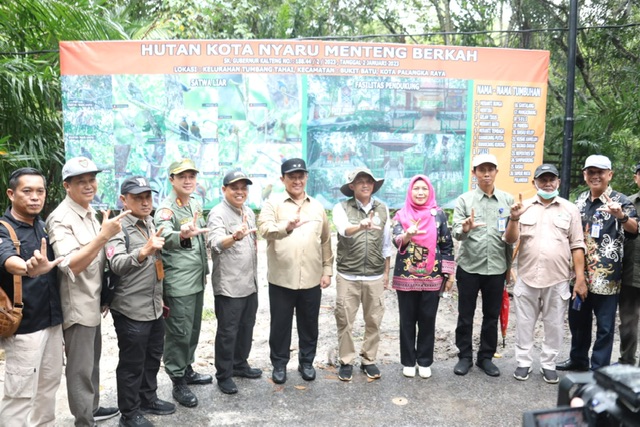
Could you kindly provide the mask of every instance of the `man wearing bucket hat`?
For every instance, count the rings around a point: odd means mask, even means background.
[[[131,212],[125,211],[113,218],[108,218],[109,211],[103,212],[102,224],[96,218],[96,213],[90,204],[97,193],[98,182],[96,176],[101,171],[90,158],[76,157],[66,162],[62,170],[63,185],[68,195],[49,216],[46,223],[51,244],[56,257],[63,256],[64,260],[59,266],[58,273],[63,313],[63,334],[65,343],[67,391],[70,411],[75,418],[75,426],[94,426],[96,421],[107,419],[118,414],[118,408],[99,408],[99,363],[101,351],[101,319],[100,294],[105,262],[104,247],[108,240],[121,231],[121,220]]]
[[[215,340],[215,355],[216,377],[220,390],[226,394],[234,394],[238,391],[232,377],[259,378],[262,374],[261,370],[250,366],[247,360],[250,354],[258,304],[257,287],[257,247],[255,214],[245,203],[249,193],[248,186],[253,183],[243,171],[237,170],[226,173],[223,179],[222,188],[224,199],[210,211],[207,223],[209,230],[207,244],[211,250],[212,266],[211,282],[214,290],[217,330]]]
[[[167,415],[176,411],[175,405],[159,399],[157,395],[157,377],[164,348],[163,294],[163,271],[160,251],[164,244],[164,238],[160,237],[161,230],[156,231],[151,214],[153,207],[152,189],[147,179],[141,176],[132,176],[121,183],[120,200],[125,208],[131,210],[131,214],[122,220],[123,232],[111,238],[106,247],[106,253],[111,270],[122,278],[115,289],[110,308],[118,341],[119,359],[116,374],[119,408],[122,414],[119,426],[124,427],[133,426],[148,427],[154,426],[143,414]]]
[[[341,193],[350,198],[337,204],[333,207],[333,221],[338,232],[336,284],[337,288],[335,315],[338,332],[340,366],[338,376],[341,381],[351,381],[353,364],[357,356],[352,335],[352,327],[360,305],[362,304],[365,332],[361,352],[361,369],[369,378],[376,379],[382,375],[375,364],[380,338],[379,330],[384,312],[383,293],[388,284],[391,250],[389,212],[386,204],[372,198],[382,185],[385,179],[376,179],[370,170],[362,167],[354,169],[348,174],[346,183],[341,187]]]
[[[271,196],[263,206],[258,222],[259,231],[267,241],[268,278],[271,321],[269,342],[271,362],[273,366],[272,379],[277,384],[286,383],[286,366],[290,358],[291,333],[293,317],[295,311],[299,341],[298,370],[305,381],[312,381],[317,376],[313,364],[316,353],[318,336],[318,320],[322,290],[331,284],[333,257],[329,225],[324,206],[305,192],[308,175],[305,160],[298,158],[291,158],[281,164],[281,173],[285,191]]]
[[[163,285],[164,303],[171,310],[165,322],[165,347],[163,355],[165,370],[173,382],[173,397],[180,404],[187,407],[195,407],[198,403],[197,398],[188,386],[192,384],[208,384],[212,382],[212,375],[196,373],[192,368],[199,339],[202,317],[204,290],[208,268],[205,237],[206,229],[201,204],[190,196],[196,189],[198,171],[192,159],[182,159],[171,164],[168,170],[172,191],[161,203],[154,217],[156,229],[162,228],[161,237],[165,239],[162,256],[165,277]]]
[[[622,284],[619,298],[620,338],[620,354],[619,363],[630,365],[637,365],[637,359],[636,355],[638,344],[638,326],[640,319],[640,239],[626,240],[624,250]],[[637,212],[640,208],[640,191],[628,197],[634,205]],[[640,186],[640,162],[634,167],[634,181],[639,188]]]
[[[536,196],[523,202],[522,197],[511,207],[510,217],[504,237],[506,243],[513,244],[519,239],[518,262],[518,276],[513,290],[516,316],[516,346],[515,355],[518,366],[513,375],[517,380],[526,381],[532,369],[532,352],[535,324],[540,315],[544,326],[544,339],[540,356],[541,373],[545,382],[552,384],[559,382],[555,363],[564,335],[564,318],[567,302],[571,296],[569,283],[573,269],[577,287],[585,287],[584,262],[585,247],[580,213],[574,204],[558,196],[559,172],[554,165],[544,164],[536,168],[532,182],[537,191]]]
[[[473,319],[477,303],[478,294],[482,292],[482,311],[483,317],[476,365],[490,376],[500,376],[500,369],[491,361],[497,346],[498,322],[506,273],[509,267],[512,250],[501,238],[506,229],[510,208],[514,201],[512,196],[496,188],[495,181],[498,171],[497,158],[491,154],[481,154],[474,157],[472,163],[472,172],[478,187],[461,195],[457,198],[453,222],[453,237],[460,242],[458,255],[456,277],[458,285],[458,320],[455,334],[459,360],[454,369],[455,375],[466,375],[472,366]]]
[[[638,231],[637,212],[632,202],[624,195],[612,189],[609,184],[613,176],[610,159],[602,155],[591,155],[586,159],[583,171],[583,177],[589,187],[587,191],[580,194],[575,202],[581,214],[586,250],[585,262],[587,287],[582,287],[577,281],[573,291],[573,297],[582,299],[581,307],[570,305],[568,319],[572,337],[570,354],[568,359],[557,365],[557,370],[572,370],[579,371],[594,370],[610,364],[615,328],[616,313],[622,277],[623,244],[625,239],[636,239]],[[592,332],[592,320],[595,313],[597,331],[590,360],[588,352],[591,346]]]

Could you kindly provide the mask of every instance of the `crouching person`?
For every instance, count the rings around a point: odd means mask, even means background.
[[[116,370],[118,403],[121,414],[120,426],[154,426],[143,414],[167,415],[176,411],[175,405],[159,399],[157,395],[157,378],[164,347],[164,321],[162,317],[163,299],[163,270],[160,255],[164,240],[154,226],[152,212],[152,190],[144,177],[131,177],[122,182],[120,199],[125,207],[132,214],[122,219],[122,232],[111,238],[105,247],[111,270],[122,278],[115,289],[113,300],[110,307],[118,340],[119,352],[119,362]]]

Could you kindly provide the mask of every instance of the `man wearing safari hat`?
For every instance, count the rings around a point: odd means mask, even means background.
[[[510,263],[511,253],[511,245],[507,245],[502,238],[507,226],[510,208],[514,201],[513,197],[507,193],[496,188],[495,181],[498,171],[497,158],[491,154],[479,154],[472,159],[472,172],[477,187],[459,196],[456,202],[453,220],[453,237],[460,242],[457,263],[456,277],[458,288],[458,318],[455,336],[459,360],[454,369],[455,375],[466,375],[472,366],[472,353],[473,320],[476,308],[478,294],[482,292],[482,323],[476,365],[489,376],[500,376],[500,369],[492,362],[497,346],[498,322],[506,273]]]
[[[160,253],[165,241],[160,235],[161,230],[156,230],[151,215],[153,204],[152,190],[147,179],[141,176],[134,176],[126,179],[121,184],[120,199],[125,209],[131,210],[131,214],[122,220],[123,232],[111,238],[106,247],[106,253],[111,270],[122,278],[115,289],[110,309],[118,341],[119,359],[116,374],[118,394],[118,405],[121,412],[120,427],[151,427],[154,425],[142,414],[168,415],[176,411],[174,404],[159,399],[157,395],[157,377],[163,352],[165,327],[162,317],[163,297],[163,271]]]
[[[564,334],[564,318],[567,302],[571,296],[569,284],[571,273],[575,273],[576,287],[585,287],[584,260],[585,247],[580,213],[574,204],[558,196],[559,172],[553,164],[543,164],[535,169],[533,182],[537,195],[523,202],[521,197],[510,209],[510,219],[504,237],[506,243],[513,244],[519,239],[518,262],[518,276],[513,290],[516,316],[516,347],[515,354],[517,365],[514,376],[517,380],[526,381],[532,371],[532,354],[535,324],[540,315],[544,327],[544,338],[540,355],[540,370],[544,381],[551,384],[560,382],[556,370],[556,360]]]
[[[197,398],[187,385],[194,384],[207,384],[212,382],[212,376],[197,373],[192,368],[199,339],[203,306],[204,288],[208,271],[205,236],[206,231],[201,204],[190,196],[196,189],[198,171],[192,159],[184,159],[172,163],[169,168],[169,179],[173,188],[171,192],[161,203],[154,217],[156,229],[162,228],[161,236],[165,241],[162,253],[164,272],[164,302],[170,311],[166,320],[164,359],[165,370],[173,382],[173,397],[180,404],[187,407],[195,407],[198,403]]]
[[[361,352],[361,371],[370,378],[376,379],[381,377],[380,370],[375,364],[380,338],[379,330],[384,312],[383,293],[388,284],[391,250],[389,213],[386,204],[372,198],[382,185],[385,179],[376,179],[369,169],[360,167],[350,172],[347,177],[347,181],[341,188],[341,193],[350,198],[337,204],[333,207],[333,220],[338,233],[336,286],[337,290],[335,315],[338,332],[340,366],[338,376],[341,381],[350,381],[352,377],[353,363],[357,356],[352,334],[352,327],[360,305],[362,303],[365,332]]]
[[[63,334],[65,343],[67,392],[70,410],[75,419],[75,425],[92,427],[97,422],[119,414],[118,408],[99,407],[99,363],[101,352],[101,317],[100,298],[102,279],[105,263],[104,247],[108,240],[122,230],[120,222],[130,211],[125,211],[109,220],[109,211],[103,213],[102,225],[96,218],[96,213],[91,204],[98,189],[97,173],[101,172],[92,160],[84,157],[75,157],[66,162],[62,170],[63,185],[67,196],[49,216],[46,223],[49,237],[55,256],[65,258],[58,268],[63,316]]]
[[[580,297],[583,301],[579,310],[569,307],[568,321],[572,337],[570,354],[568,359],[556,366],[558,370],[584,371],[597,369],[609,365],[613,346],[618,298],[621,289],[623,246],[625,239],[636,239],[638,231],[637,212],[632,202],[624,195],[612,189],[609,184],[613,176],[610,159],[602,155],[591,155],[586,159],[583,171],[583,177],[590,189],[579,195],[575,203],[581,214],[586,249],[585,264],[587,286],[581,286],[577,281],[573,291],[573,298]],[[597,332],[590,359],[589,354],[592,337],[592,321],[595,313]]]
[[[258,222],[259,231],[267,241],[268,278],[271,321],[269,342],[271,362],[273,366],[272,380],[279,385],[286,382],[286,367],[290,357],[291,333],[293,317],[295,311],[299,341],[298,370],[305,381],[312,381],[317,377],[313,364],[317,348],[318,332],[318,320],[322,290],[331,284],[333,257],[329,225],[324,206],[305,192],[308,176],[306,164],[301,158],[291,158],[281,164],[281,179],[285,188],[285,192],[272,195],[263,206]]]
[[[215,355],[216,377],[220,390],[226,394],[234,394],[238,391],[232,377],[259,378],[262,374],[261,370],[250,366],[247,360],[250,354],[258,304],[257,287],[257,247],[255,213],[245,204],[248,194],[248,187],[252,182],[243,171],[235,170],[224,175],[222,189],[224,199],[210,211],[207,223],[209,230],[207,242],[211,250],[212,266],[211,282],[214,290],[217,329],[215,341]]]

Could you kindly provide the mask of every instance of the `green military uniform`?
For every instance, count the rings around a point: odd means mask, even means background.
[[[164,282],[164,302],[171,310],[166,322],[164,361],[165,370],[170,377],[175,378],[184,377],[187,366],[193,363],[200,332],[206,276],[209,272],[204,234],[185,240],[180,240],[180,229],[183,224],[193,221],[194,215],[198,215],[196,226],[204,229],[206,225],[201,205],[192,197],[188,205],[183,205],[174,190],[170,195],[163,201],[156,212],[154,220],[157,229],[163,227],[162,235],[165,239],[162,256],[165,275]]]

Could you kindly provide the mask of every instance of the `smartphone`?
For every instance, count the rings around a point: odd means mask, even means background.
[[[576,296],[572,303],[572,309],[578,311],[580,311],[583,300],[582,299],[579,295],[576,295]]]
[[[170,313],[170,308],[167,306],[163,305],[162,310],[162,317],[166,319],[167,318],[169,317]]]

